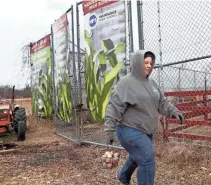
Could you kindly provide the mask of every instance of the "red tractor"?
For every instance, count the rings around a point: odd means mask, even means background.
[[[6,100],[0,100],[0,134],[5,133],[12,133],[14,130],[16,134],[17,132],[17,140],[19,141],[23,141],[25,140],[26,124],[26,113],[25,108],[20,107],[19,105],[15,105],[14,102],[14,92],[15,86],[13,86],[13,91],[12,98],[11,102]]]

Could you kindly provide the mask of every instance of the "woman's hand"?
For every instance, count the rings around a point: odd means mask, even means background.
[[[184,117],[182,113],[180,112],[175,112],[172,117],[177,119],[178,120],[179,120],[181,125],[184,124]]]

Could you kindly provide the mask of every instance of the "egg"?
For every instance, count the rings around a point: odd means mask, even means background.
[[[112,163],[108,163],[107,166],[107,168],[112,168]]]
[[[107,151],[106,150],[105,154],[107,157],[109,153],[110,155],[110,153],[111,152]]]
[[[106,156],[109,158],[112,158],[112,155],[110,153]]]
[[[111,161],[111,159],[107,158],[106,159],[106,163],[110,163]]]
[[[114,157],[119,157],[119,153],[117,151],[115,154],[114,152]]]

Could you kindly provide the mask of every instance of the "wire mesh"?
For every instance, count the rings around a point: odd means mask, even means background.
[[[179,137],[197,139],[202,139],[202,138],[195,136],[202,127],[198,127],[197,125],[202,125],[207,129],[211,130],[210,126],[211,124],[210,120],[211,116],[209,107],[210,103],[210,81],[211,49],[209,46],[211,42],[211,37],[209,31],[211,24],[211,20],[210,1],[142,1],[140,7],[143,11],[143,25],[144,43],[145,49],[153,51],[157,57],[157,66],[152,76],[162,88],[163,83],[163,90],[170,100],[174,104],[182,111],[185,117],[185,129],[170,130],[179,124],[176,121],[171,119],[167,119],[168,129],[165,134]],[[175,133],[168,134],[172,131],[176,131],[182,133],[188,132],[190,135],[179,135]],[[211,139],[204,136],[204,139]],[[191,133],[196,133],[192,137]]]
[[[99,121],[96,121],[92,116],[91,112],[90,107],[87,106],[87,95],[86,88],[85,67],[85,53],[84,49],[83,49],[85,45],[84,40],[84,19],[82,3],[78,3],[76,6],[77,15],[76,19],[77,23],[77,41],[78,50],[80,49],[82,51],[77,53],[78,57],[78,69],[79,67],[78,79],[80,82],[78,85],[80,89],[81,93],[81,98],[83,106],[81,110],[78,113],[78,121],[79,129],[78,131],[80,136],[80,141],[85,142],[98,144],[103,145],[105,145],[105,138],[103,120]],[[121,73],[125,75],[127,72],[127,68],[129,68],[129,53],[126,57],[128,59],[124,59],[125,63],[125,69],[124,67],[120,73]],[[127,37],[125,41],[124,41],[127,48],[127,50],[128,54],[130,50],[129,41],[129,30],[127,30],[126,35],[127,33]],[[114,38],[114,40],[123,39],[120,37],[118,38]],[[115,146],[119,146],[118,142]],[[101,37],[103,36],[102,32],[101,34],[100,33]],[[126,6],[127,2],[125,2]],[[125,16],[127,15],[122,15]],[[106,25],[101,25],[104,26]],[[102,28],[97,28],[100,29]]]
[[[209,32],[211,25],[211,12],[210,8],[211,2],[207,1],[142,1],[138,3],[138,20],[140,47],[154,52],[156,56],[156,65],[152,77],[160,86],[169,100],[181,110],[185,117],[185,125],[182,127],[178,126],[178,122],[172,119],[167,119],[164,131],[167,137],[172,132],[174,136],[199,139],[204,139],[202,138],[189,135],[185,136],[185,132],[196,133],[200,130],[197,125],[202,125],[209,129],[211,114],[210,104],[211,90],[210,82],[211,74],[210,66],[211,62],[211,36]],[[99,123],[99,121],[94,121],[91,115],[89,107],[87,105],[87,98],[85,74],[85,63],[84,38],[84,18],[82,6],[82,2],[76,4],[76,24],[70,14],[68,16],[71,23],[69,30],[70,35],[73,30],[77,31],[77,37],[70,37],[69,44],[70,49],[75,42],[75,52],[71,49],[69,55],[70,63],[71,97],[73,101],[73,105],[78,105],[79,108],[71,110],[72,120],[69,122],[64,122],[57,118],[56,124],[57,132],[64,136],[73,140],[92,143],[105,144],[105,137],[103,129],[104,125]],[[131,37],[133,33],[132,27],[132,19],[130,9],[130,2],[125,1],[125,9],[126,25],[125,29],[126,37],[125,41],[126,47],[125,68],[120,72],[124,75],[130,71],[129,52],[133,50],[133,45]],[[183,133],[183,135],[178,136],[177,133]],[[114,145],[119,146],[118,142]],[[76,25],[76,29],[73,27]]]
[[[54,106],[54,121],[56,129],[57,134],[61,135],[70,139],[74,140],[74,138],[78,139],[77,124],[76,126],[77,120],[77,112],[76,108],[78,104],[78,100],[79,98],[78,94],[77,75],[77,66],[76,68],[77,60],[76,45],[74,40],[75,36],[74,23],[74,10],[72,6],[67,13],[68,26],[62,31],[58,34],[52,30],[52,39],[53,59],[54,63],[53,68],[53,74],[54,90]],[[57,59],[54,58],[57,53]],[[54,38],[56,33],[58,35]],[[55,41],[58,44],[54,44]]]

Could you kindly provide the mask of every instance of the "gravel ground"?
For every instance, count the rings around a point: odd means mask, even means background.
[[[116,175],[120,167],[121,167],[127,156],[126,152],[122,150],[117,150],[120,154],[120,165],[112,169],[103,169],[100,159],[107,149],[106,148],[92,145],[85,145],[79,146],[55,134],[55,129],[51,121],[41,120],[37,120],[29,118],[30,125],[28,127],[26,140],[23,142],[17,142],[14,135],[0,137],[0,141],[4,140],[6,142],[12,144],[10,149],[6,150],[0,150],[0,185],[48,185],[46,184],[54,185],[118,185],[119,183],[116,179]],[[211,185],[211,151],[210,144],[203,146],[198,146],[182,142],[163,142],[161,137],[158,134],[155,138],[155,144],[157,167],[155,185]],[[136,173],[134,173],[132,180],[133,184],[136,185]]]

